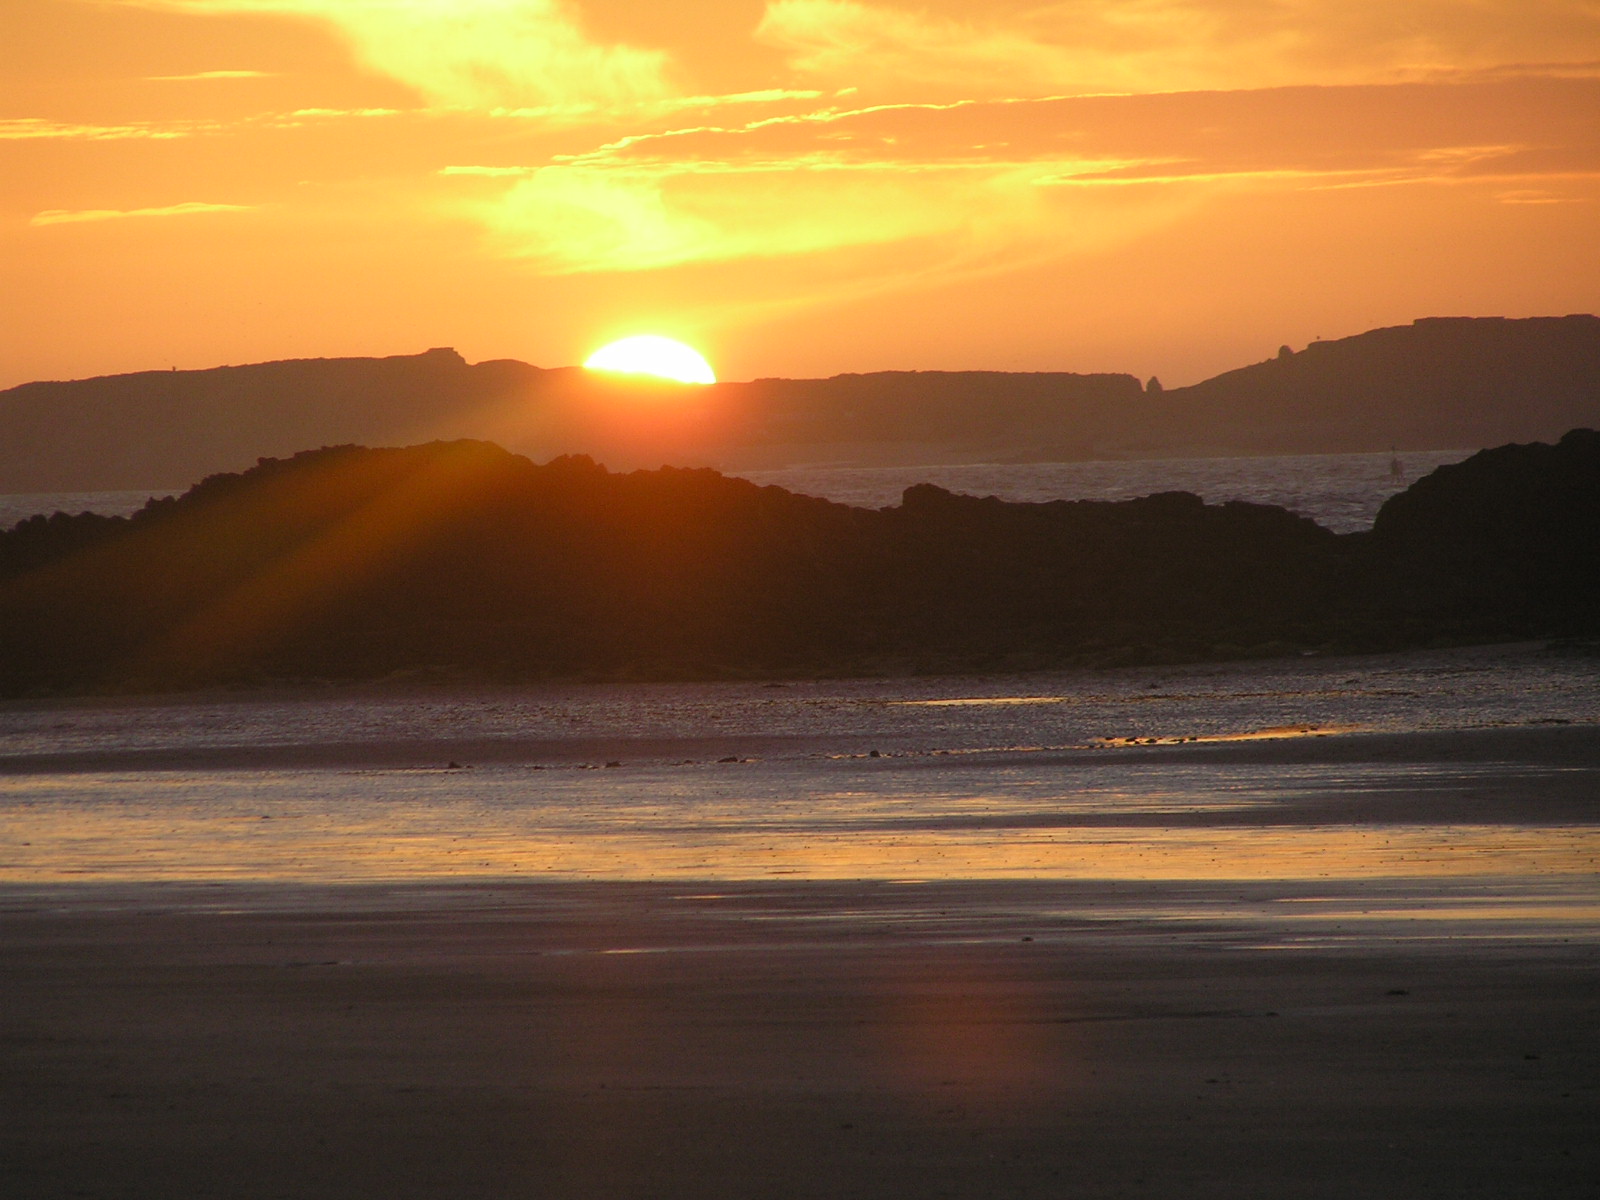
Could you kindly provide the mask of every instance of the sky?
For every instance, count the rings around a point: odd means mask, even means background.
[[[805,0],[0,0],[0,383],[304,357],[401,354],[452,345],[470,360],[512,357],[547,367],[576,364],[609,339],[646,332],[681,338],[701,350],[725,380],[893,369],[1127,371],[1181,385],[1307,342],[1433,315],[1553,315],[1600,311],[1600,0],[931,0],[922,4]]]

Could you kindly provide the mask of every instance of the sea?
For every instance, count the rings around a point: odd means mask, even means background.
[[[1285,507],[1341,534],[1370,528],[1384,501],[1438,467],[1466,459],[1471,450],[1438,450],[1400,454],[1342,454],[1043,463],[969,464],[912,467],[808,466],[740,473],[754,481],[857,506],[875,508],[899,503],[904,489],[918,483],[932,483],[953,492],[1023,502],[1062,500],[1126,500],[1166,491],[1190,491],[1210,503],[1241,501]]]
[[[1600,940],[1600,658],[1585,646],[1531,643],[1372,655],[958,677],[452,687],[413,684],[0,701],[0,909],[284,908],[445,904],[482,909],[547,886],[649,887],[696,904],[737,893],[739,921],[774,920],[795,888],[830,889],[804,920],[865,913],[849,899],[876,888],[870,920],[951,938],[949,886],[972,887],[959,937],[1012,936],[1016,911],[1071,917],[1072,927],[1234,939],[1240,946],[1405,948],[1467,937],[1523,943]],[[888,468],[822,466],[750,473],[751,479],[862,506],[890,505],[914,482],[1014,500],[1117,499],[1169,490],[1286,506],[1340,532],[1366,528],[1387,496],[1466,451],[1423,454],[1372,455]],[[47,511],[133,512],[150,497],[141,492],[4,497],[0,524]]]
[[[1209,502],[1244,501],[1282,506],[1341,533],[1369,528],[1384,501],[1439,466],[1468,458],[1468,450],[1438,450],[1389,454],[1342,454],[1049,463],[1010,463],[875,467],[823,464],[739,472],[745,479],[860,507],[878,508],[899,503],[904,489],[925,481],[958,493],[1025,502],[1060,500],[1123,500],[1165,491],[1189,491]],[[0,495],[0,530],[35,514],[92,512],[109,515],[130,515],[154,496],[172,494],[145,490]]]

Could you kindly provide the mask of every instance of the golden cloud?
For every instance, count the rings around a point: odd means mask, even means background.
[[[121,210],[102,209],[94,210],[50,210],[38,213],[30,220],[29,225],[38,226],[116,220],[127,218],[165,217],[253,211],[254,206],[200,202],[184,202],[168,206]]]
[[[245,69],[217,69],[186,74],[147,76],[149,82],[188,82],[222,80],[272,78],[277,73]]]
[[[754,36],[784,53],[792,68],[805,75],[867,87],[937,86],[984,94],[1160,92],[1204,89],[1386,81],[1517,63],[1592,61],[1600,56],[1600,8],[1587,0],[1150,0],[1071,0],[998,17],[974,4],[974,19],[964,20],[853,0],[770,0]]]
[[[514,105],[548,105],[616,111],[672,94],[666,76],[667,56],[660,51],[597,43],[588,37],[574,11],[556,0],[121,0],[126,4],[195,13],[265,13],[313,20],[332,27],[347,39],[366,65],[414,87],[440,105],[474,108]]]
[[[1533,79],[1493,84],[1281,89],[1257,92],[882,105],[777,116],[736,125],[696,127],[627,136],[592,150],[534,165],[450,166],[440,174],[477,180],[492,195],[472,201],[471,214],[486,225],[498,252],[535,261],[545,272],[640,271],[697,263],[821,253],[852,247],[938,241],[936,254],[965,262],[974,254],[1046,253],[1075,248],[1199,201],[1197,193],[1178,201],[1172,190],[1250,186],[1300,189],[1417,182],[1523,181],[1600,176],[1600,130],[1585,115],[1600,108],[1600,81]],[[1131,184],[1165,191],[1126,222],[1085,192],[1115,188],[1126,206]]]
[[[1356,87],[1303,87],[1255,91],[882,105],[781,116],[729,126],[710,125],[624,137],[571,160],[592,167],[608,164],[773,162],[790,157],[810,161],[824,149],[835,164],[1071,163],[1116,166],[1186,162],[1217,172],[1376,170],[1408,165],[1431,174],[1458,171],[1539,148],[1548,161],[1529,170],[1592,169],[1600,159],[1600,129],[1590,116],[1600,108],[1600,80],[1525,78],[1489,84],[1408,84]]]
[[[196,130],[196,125],[191,122],[161,125],[149,123],[98,124],[56,121],[43,118],[0,118],[0,140],[77,140],[100,141],[129,140],[168,140],[187,136]]]
[[[402,115],[401,110],[376,108],[351,109],[307,108],[284,112],[267,112],[237,121],[181,120],[161,122],[132,122],[117,124],[94,124],[37,118],[0,118],[0,141],[169,141],[201,135],[237,132],[255,127],[276,128],[297,128],[313,122],[325,123]]]
[[[983,28],[968,22],[840,0],[776,0],[768,5],[754,35],[757,41],[785,51],[791,67],[801,73],[863,84],[899,81],[970,86],[1000,86],[1007,90],[1024,92],[1041,87],[1056,91],[1066,85],[1077,71],[1076,55],[1066,48],[1043,42],[1026,29]]]
[[[976,172],[948,166],[895,164],[876,169],[840,164],[820,154],[807,163],[791,159],[765,164],[704,162],[629,171],[582,165],[555,165],[536,170],[479,210],[501,251],[536,261],[548,273],[648,270],[687,264],[808,254],[943,235],[993,239],[1003,228],[1016,235],[1037,221],[1037,202],[1026,177],[992,167]]]

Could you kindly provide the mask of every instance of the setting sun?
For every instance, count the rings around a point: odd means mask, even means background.
[[[658,335],[640,335],[622,339],[609,344],[593,353],[583,364],[587,369],[646,375],[693,384],[710,384],[716,382],[715,373],[702,355],[684,343]]]

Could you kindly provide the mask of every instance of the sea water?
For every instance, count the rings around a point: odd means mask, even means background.
[[[897,504],[906,488],[926,481],[959,493],[1027,502],[1088,499],[1123,500],[1165,491],[1190,491],[1213,503],[1240,500],[1289,508],[1339,533],[1369,528],[1384,501],[1436,467],[1466,458],[1469,450],[1445,450],[1401,454],[1345,454],[1056,463],[935,465],[908,467],[861,467],[824,464],[740,473],[747,479],[852,505],[874,508]],[[35,514],[92,512],[108,515],[131,515],[160,491],[116,491],[0,495],[0,530]]]
[[[1340,533],[1370,528],[1384,501],[1439,466],[1468,458],[1469,450],[1444,450],[1401,454],[1343,454],[1017,464],[975,464],[905,467],[810,466],[741,473],[750,480],[861,507],[880,507],[899,503],[904,489],[918,483],[932,483],[956,493],[1027,502],[1058,500],[1126,500],[1165,491],[1189,491],[1212,503],[1241,501],[1285,507]]]

